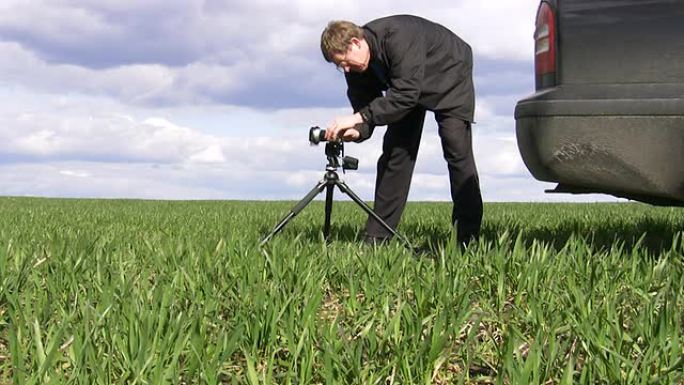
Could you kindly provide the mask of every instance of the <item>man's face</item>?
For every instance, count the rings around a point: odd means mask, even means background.
[[[370,56],[370,51],[366,41],[354,38],[353,37],[345,54],[337,54],[333,55],[333,62],[339,70],[346,73],[351,72],[364,72],[368,67]]]

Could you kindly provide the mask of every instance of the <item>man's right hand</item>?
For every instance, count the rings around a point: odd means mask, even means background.
[[[342,140],[346,142],[355,141],[359,139],[360,137],[360,133],[357,129],[353,128],[350,128],[343,131],[340,136]]]
[[[357,124],[363,123],[363,119],[359,113],[352,114],[354,115],[340,116],[335,118],[326,128],[326,141],[333,141],[339,139],[346,141],[350,141],[358,139],[360,136],[360,132],[354,128]]]

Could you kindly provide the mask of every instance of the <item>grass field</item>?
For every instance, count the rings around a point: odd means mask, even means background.
[[[684,363],[684,209],[632,204],[486,204],[482,241],[464,253],[454,247],[449,227],[450,205],[445,203],[409,203],[399,230],[415,243],[434,251],[416,258],[397,243],[372,249],[359,243],[366,216],[351,202],[335,202],[330,244],[322,240],[323,204],[315,201],[261,252],[256,244],[289,209],[294,202],[168,202],[0,198],[0,384],[447,384],[683,383]]]

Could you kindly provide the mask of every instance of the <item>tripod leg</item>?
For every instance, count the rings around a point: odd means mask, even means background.
[[[413,251],[413,248],[408,240],[403,236],[397,232],[392,228],[381,218],[359,197],[341,180],[337,180],[336,184],[340,189],[340,190],[346,194],[361,207],[361,208],[375,219],[386,229],[392,234],[403,242],[408,249]]]
[[[327,184],[326,196],[325,211],[324,233],[324,237],[327,241],[329,235],[331,218],[332,206],[333,200],[334,184]]]
[[[293,218],[316,197],[320,193],[321,193],[327,184],[327,180],[322,180],[302,199],[294,206],[291,210],[274,228],[262,241],[259,245],[259,247],[262,247],[276,234]]]

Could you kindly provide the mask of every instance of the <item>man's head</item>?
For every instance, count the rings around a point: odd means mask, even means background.
[[[370,59],[370,50],[365,38],[363,29],[352,22],[344,21],[331,21],[324,30],[321,36],[321,50],[326,61],[333,63],[343,72],[364,72],[368,67]]]

